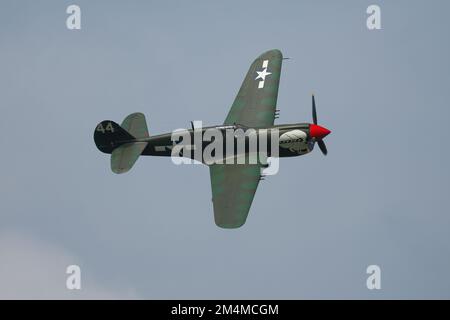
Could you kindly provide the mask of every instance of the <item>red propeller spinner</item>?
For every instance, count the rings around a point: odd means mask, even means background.
[[[332,132],[326,128],[319,125],[314,124],[310,124],[309,127],[310,135],[312,138],[321,139],[322,139]]]

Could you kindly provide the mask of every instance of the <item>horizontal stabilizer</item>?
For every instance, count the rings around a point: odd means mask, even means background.
[[[145,117],[144,114],[137,112],[139,113],[134,113],[127,116],[122,123],[121,126],[124,129],[136,138],[140,139],[143,138],[148,138],[149,136],[148,130]]]
[[[111,161],[111,168],[113,172],[119,174],[124,173],[130,170],[147,145],[147,142],[131,142],[133,143],[128,143],[121,146],[117,148],[112,152]]]

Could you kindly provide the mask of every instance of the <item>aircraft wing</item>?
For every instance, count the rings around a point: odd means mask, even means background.
[[[282,63],[283,58],[282,53],[278,50],[272,50],[264,53],[255,60],[250,67],[224,123],[226,125],[240,124],[250,127],[267,127],[273,125],[274,121]]]
[[[254,196],[260,179],[260,172],[261,166],[257,164],[215,164],[210,166],[210,173],[212,192],[212,198],[214,210],[214,216],[216,225],[223,228],[237,228],[241,226],[245,223]]]

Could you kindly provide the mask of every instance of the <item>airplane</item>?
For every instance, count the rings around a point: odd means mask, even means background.
[[[241,227],[246,221],[259,182],[263,177],[263,171],[269,167],[268,157],[275,155],[280,158],[305,155],[311,152],[317,143],[323,154],[327,155],[327,149],[323,140],[331,131],[318,124],[315,99],[312,94],[312,113],[313,123],[274,124],[274,120],[278,118],[279,112],[276,108],[283,56],[280,50],[276,49],[266,52],[257,57],[250,66],[236,97],[223,124],[211,127],[186,129],[187,134],[193,138],[197,131],[203,134],[210,129],[215,129],[222,133],[226,141],[225,130],[235,130],[240,129],[246,132],[252,128],[258,137],[263,133],[276,132],[278,140],[278,147],[275,152],[267,151],[265,162],[261,160],[256,163],[233,163],[224,162],[206,163],[199,159],[209,167],[212,192],[212,198],[215,224],[219,227],[229,229]],[[94,133],[94,140],[97,147],[102,153],[111,154],[111,168],[114,173],[120,174],[130,170],[140,155],[149,156],[173,156],[173,150],[178,143],[172,139],[172,133],[168,133],[150,136],[148,130],[145,117],[142,113],[133,113],[126,117],[120,125],[110,120],[101,121],[96,127]],[[234,147],[232,157],[248,157],[248,141],[245,149],[239,153]],[[181,152],[175,156],[194,159],[193,152]],[[202,142],[201,147],[203,152],[209,143]],[[190,150],[196,150],[193,143]],[[235,143],[236,137],[230,136]],[[260,143],[256,148],[262,148]]]

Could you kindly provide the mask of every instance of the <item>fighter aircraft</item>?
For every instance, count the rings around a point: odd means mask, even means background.
[[[278,146],[275,152],[266,149],[266,160],[270,157],[290,157],[303,155],[311,152],[316,142],[323,154],[327,155],[327,149],[323,140],[331,131],[318,125],[315,99],[312,95],[312,113],[313,123],[273,124],[279,112],[276,108],[283,56],[279,50],[275,49],[266,52],[257,57],[251,65],[227,116],[223,124],[211,127],[185,129],[189,137],[194,137],[196,133],[204,134],[207,130],[214,129],[223,134],[224,141],[231,140],[236,141],[236,137],[226,135],[225,131],[240,129],[245,132],[252,130],[258,136],[276,133]],[[245,223],[258,185],[269,162],[260,160],[256,163],[233,161],[227,161],[208,163],[194,156],[194,152],[187,152],[185,148],[182,152],[176,152],[176,156],[195,159],[209,165],[215,224],[223,228],[239,228]],[[145,116],[141,113],[133,113],[126,117],[120,126],[112,120],[104,120],[95,127],[94,140],[98,149],[103,152],[111,155],[111,168],[114,173],[120,174],[130,170],[140,155],[174,157],[174,149],[180,142],[173,139],[173,132],[164,134],[149,136]],[[248,141],[246,140],[245,149],[240,151],[233,147],[233,159],[248,156]],[[201,146],[202,152],[207,148],[208,142],[202,141]],[[190,150],[196,150],[193,142]],[[261,149],[262,144],[258,143],[256,148]],[[268,143],[276,140],[268,139]]]

